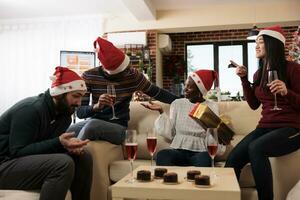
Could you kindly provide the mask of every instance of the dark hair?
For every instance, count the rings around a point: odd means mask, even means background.
[[[261,87],[265,87],[267,80],[265,80],[265,74],[267,71],[267,66],[269,66],[271,71],[272,70],[276,70],[278,74],[278,78],[282,81],[286,83],[286,66],[285,51],[284,44],[279,40],[267,35],[262,35],[264,41],[265,47],[265,58],[261,59],[259,59],[259,69],[258,76],[257,80],[252,85],[256,86],[260,85]]]

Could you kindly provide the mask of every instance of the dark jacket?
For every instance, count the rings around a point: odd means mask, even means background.
[[[55,113],[55,107],[53,100],[48,91],[37,96],[31,97],[21,100],[6,111],[0,118],[0,162],[6,160],[17,157],[29,155],[54,153],[63,152],[64,149],[59,140],[58,136],[65,132],[65,131],[69,126],[71,122],[71,117],[64,115],[57,116]]]

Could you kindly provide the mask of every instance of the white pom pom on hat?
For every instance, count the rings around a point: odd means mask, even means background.
[[[263,35],[267,35],[274,38],[279,40],[280,41],[285,45],[286,37],[285,39],[284,33],[281,27],[279,26],[270,26],[272,27],[267,27],[261,30],[260,31],[257,37]]]
[[[50,76],[51,81],[52,79],[52,84],[50,90],[50,94],[51,96],[55,96],[69,92],[74,91],[83,91],[85,92],[87,90],[85,82],[82,79],[77,73],[65,67],[63,67],[59,66],[55,68],[54,76]]]

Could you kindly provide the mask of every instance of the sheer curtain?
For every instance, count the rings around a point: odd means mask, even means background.
[[[60,64],[60,50],[89,51],[93,51],[93,42],[97,36],[103,35],[103,29],[104,19],[100,16],[78,16],[76,17],[70,17],[34,19],[24,19],[5,21],[0,21],[0,67],[1,71],[0,80],[0,115],[8,108],[21,99],[27,97],[36,95],[45,91],[51,84],[49,77],[54,72],[54,68]]]

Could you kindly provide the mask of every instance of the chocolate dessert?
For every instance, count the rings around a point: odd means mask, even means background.
[[[206,175],[196,175],[195,178],[195,184],[198,185],[202,185],[209,186],[210,184],[210,177]]]
[[[137,180],[142,181],[150,181],[151,179],[151,171],[147,170],[139,170],[137,173]]]
[[[163,176],[166,172],[167,174],[167,169],[165,168],[155,168],[154,173],[155,178],[163,178]]]
[[[177,183],[178,181],[178,177],[177,173],[173,172],[167,172],[169,173],[165,173],[163,176],[164,183]]]
[[[197,175],[201,175],[201,172],[198,170],[191,170],[187,171],[187,179],[190,180],[195,180],[195,176]]]

